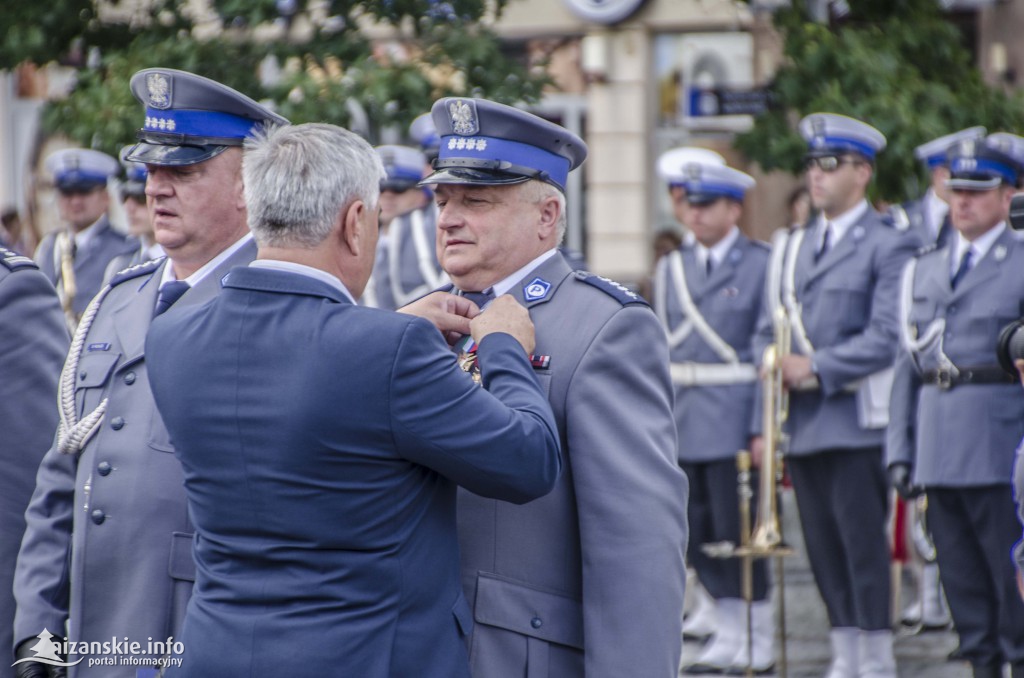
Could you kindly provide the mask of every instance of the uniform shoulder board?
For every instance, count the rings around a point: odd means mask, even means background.
[[[579,281],[590,285],[599,289],[619,301],[622,305],[637,304],[649,305],[647,301],[637,294],[619,283],[598,275],[585,271],[576,271],[573,276]]]
[[[126,281],[149,274],[155,271],[163,261],[164,257],[156,258],[130,267],[120,271],[113,276],[109,282],[109,286],[114,287]]]
[[[8,249],[0,247],[0,264],[12,271],[23,268],[32,268],[39,269],[38,265],[30,258]]]
[[[923,246],[916,251],[915,256],[920,257],[931,253],[940,249],[936,243],[932,243]]]
[[[767,252],[770,252],[772,248],[770,244],[760,240],[755,239],[751,239],[750,241],[752,245],[758,248]]]

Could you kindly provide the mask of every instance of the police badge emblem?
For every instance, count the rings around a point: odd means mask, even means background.
[[[479,130],[479,124],[475,102],[459,99],[449,103],[449,109],[450,123],[455,134],[465,136],[477,134]]]
[[[536,301],[546,297],[551,287],[550,283],[538,277],[530,282],[524,289],[524,297],[526,301]]]
[[[147,76],[146,82],[149,104],[152,108],[161,109],[166,109],[170,108],[172,99],[171,82],[168,77],[160,73],[152,73]]]

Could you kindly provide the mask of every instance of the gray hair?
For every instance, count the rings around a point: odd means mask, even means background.
[[[311,123],[292,126],[280,126],[260,131],[246,140],[242,168],[249,226],[259,246],[312,248],[322,243],[329,233],[340,211],[355,200],[362,200],[368,209],[377,210],[380,181],[387,175],[379,157],[367,142],[352,132],[330,124]]]
[[[539,180],[530,180],[523,185],[523,199],[537,205],[550,197],[556,198],[559,206],[559,217],[557,225],[556,245],[562,245],[567,228],[566,199],[564,193],[555,186]]]

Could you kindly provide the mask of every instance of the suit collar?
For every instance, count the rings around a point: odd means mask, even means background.
[[[531,271],[527,272],[509,291],[515,299],[528,308],[546,303],[552,299],[559,286],[572,274],[573,270],[559,251],[547,259]]]
[[[223,284],[225,288],[243,289],[274,293],[280,293],[325,298],[340,303],[352,303],[343,291],[325,282],[301,273],[258,267],[243,266],[233,269],[225,276]]]
[[[856,222],[850,225],[846,233],[815,263],[814,255],[817,244],[816,233],[808,233],[808,237],[804,238],[799,256],[800,270],[807,271],[807,276],[802,283],[806,284],[818,278],[833,268],[841,262],[855,254],[863,241],[868,237],[868,229],[882,227],[875,212],[868,208]]]
[[[688,287],[695,302],[699,302],[706,295],[719,289],[733,278],[741,267],[747,250],[751,245],[751,241],[743,234],[739,233],[719,263],[713,266],[710,276],[706,276],[700,268],[700,264],[692,248],[683,252],[686,268],[685,272]]]
[[[956,289],[952,291],[951,300],[959,299],[975,288],[998,276],[1008,257],[1008,253],[1018,244],[1015,234],[1008,228],[1002,232],[982,258],[978,260],[962,279]],[[946,271],[948,275],[948,265]]]

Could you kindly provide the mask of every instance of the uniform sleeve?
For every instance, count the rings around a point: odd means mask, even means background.
[[[921,384],[912,357],[901,344],[897,352],[890,402],[890,414],[886,434],[886,466],[897,463],[914,464],[916,445],[914,433],[919,392]]]
[[[391,385],[393,431],[401,453],[410,460],[433,469],[476,494],[521,504],[551,492],[561,471],[559,439],[553,413],[520,344],[510,335],[499,333],[485,336],[478,349],[484,389],[476,384],[456,366],[455,358],[435,328],[422,318],[411,321],[400,344],[394,364]]]
[[[666,338],[653,313],[644,307],[628,306],[616,312],[591,342],[571,381],[566,398],[566,438],[572,464],[579,519],[583,567],[584,635],[587,646],[585,672],[589,678],[619,678],[623,676],[663,677],[677,675],[681,646],[681,622],[685,577],[684,558],[688,535],[686,512],[689,482],[677,465],[676,431]]]
[[[44,492],[31,493],[39,475],[45,477],[47,472],[39,468],[57,426],[57,384],[69,343],[69,337],[54,289],[41,273],[34,271],[16,271],[0,282],[0,307],[3,320],[0,336],[0,402],[5,409],[2,447],[6,470],[0,481],[0,502],[13,511],[16,502],[19,520],[28,504],[29,529],[23,539],[30,544],[28,555],[18,555],[18,562],[27,565],[47,549],[41,544],[55,538],[65,542],[54,562],[60,584],[51,580],[33,567],[30,576],[24,577],[20,565],[15,576],[14,592],[19,607],[26,606],[20,619],[27,619],[34,630],[22,636],[15,635],[14,643],[37,634],[45,627],[62,631],[67,604],[66,571],[67,545],[70,541],[71,499],[69,494],[66,507],[58,509],[52,504],[42,506],[37,503]],[[73,494],[73,476],[66,486]],[[18,522],[18,542],[24,524]],[[52,532],[59,525],[63,538]],[[16,544],[11,560],[17,552]],[[54,590],[62,587],[62,594]]]
[[[766,276],[762,303],[755,329],[751,339],[752,359],[754,364],[760,369],[764,351],[774,340],[774,330],[771,318],[769,292],[771,285],[767,284],[767,277],[770,273],[766,270]],[[754,405],[751,412],[750,435],[755,436],[762,435],[763,421],[763,392],[759,382],[755,390]]]
[[[875,283],[871,292],[870,315],[863,331],[835,345],[821,348],[815,351],[814,362],[823,392],[827,396],[834,394],[856,381],[892,365],[898,337],[897,326],[897,314],[901,275],[905,265],[919,245],[916,237],[903,232],[891,246],[880,248],[874,272]]]

